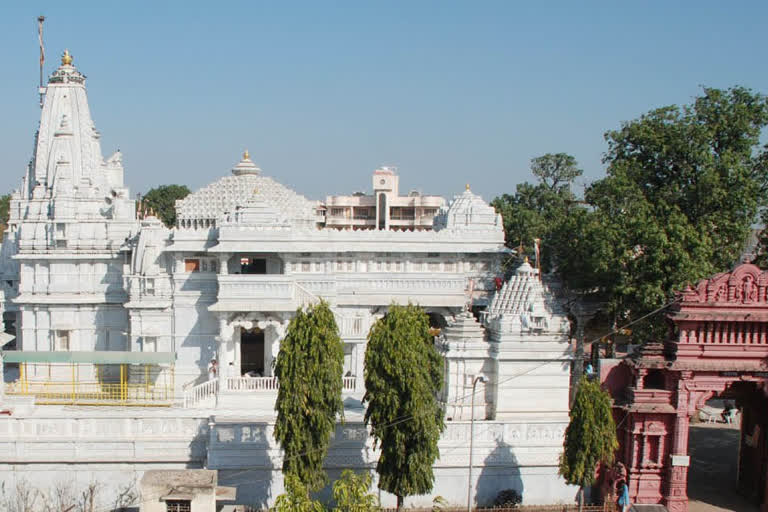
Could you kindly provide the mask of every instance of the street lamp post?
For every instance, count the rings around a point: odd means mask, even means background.
[[[488,379],[483,375],[477,375],[474,379],[472,385],[470,420],[469,468],[467,499],[467,512],[471,512],[472,484],[473,454],[474,423],[474,402],[476,386],[478,382],[487,383]]]

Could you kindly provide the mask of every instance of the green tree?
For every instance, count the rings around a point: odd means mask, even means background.
[[[610,395],[601,389],[598,381],[583,378],[579,386],[570,414],[570,421],[565,433],[564,450],[560,457],[559,472],[568,484],[580,486],[580,508],[583,503],[583,488],[594,484],[596,470],[599,463],[612,464],[618,445],[616,434],[616,426],[612,415]]]
[[[168,227],[173,227],[176,223],[176,217],[175,202],[184,198],[190,194],[190,190],[184,185],[162,185],[151,189],[143,196],[142,201],[143,206],[147,208],[151,208],[157,215],[160,220]]]
[[[283,473],[295,476],[311,490],[318,490],[325,485],[327,478],[322,466],[330,444],[330,437],[335,428],[337,416],[343,416],[342,388],[344,352],[334,315],[327,303],[322,300],[319,305],[311,306],[305,311],[299,309],[287,328],[286,336],[281,343],[275,367],[275,374],[280,384],[276,404],[277,417],[274,436],[284,451]]]
[[[277,497],[273,509],[274,512],[324,512],[325,508],[321,503],[310,498],[308,488],[304,485],[299,477],[293,474],[289,473],[285,475],[285,492]]]
[[[431,491],[434,482],[433,463],[439,457],[438,440],[445,427],[444,413],[437,400],[442,384],[443,361],[429,333],[428,317],[422,308],[411,304],[404,306],[392,304],[387,314],[373,325],[369,333],[365,357],[365,394],[363,400],[367,405],[364,422],[371,428],[374,444],[380,446],[381,453],[376,468],[379,475],[379,488],[396,495],[398,508],[402,508],[404,496],[425,494]]]
[[[358,475],[350,470],[343,470],[340,479],[334,482],[333,487],[333,497],[336,505],[334,510],[340,512],[375,512],[380,510],[377,496],[369,491],[372,479],[370,473],[367,471]]]
[[[549,153],[542,156],[531,159],[531,171],[541,182],[544,185],[551,190],[556,191],[565,188],[569,189],[574,180],[583,174],[582,170],[578,168],[578,164],[574,157],[565,153],[561,153],[553,154]]]
[[[10,194],[6,194],[1,196],[0,197],[0,241],[4,232],[8,227],[10,208]]]
[[[542,270],[550,270],[556,248],[551,236],[575,209],[581,208],[572,190],[573,181],[582,174],[574,157],[563,153],[544,155],[531,160],[531,171],[538,180],[538,184],[522,183],[517,185],[515,194],[504,194],[494,199],[491,204],[502,217],[504,224],[506,242],[509,247],[519,249],[518,259],[526,256],[532,259],[534,255],[534,239],[540,239]],[[519,251],[520,246],[524,251]]]
[[[760,133],[768,123],[768,103],[765,97],[736,86],[729,90],[707,89],[691,105],[666,107],[654,110],[606,134],[609,149],[605,157],[607,176],[588,187],[585,197],[592,210],[570,219],[559,228],[557,245],[568,248],[567,257],[557,259],[558,269],[567,286],[573,289],[587,287],[603,294],[617,320],[625,321],[637,318],[670,301],[675,291],[699,279],[732,266],[743,250],[759,208],[764,204],[768,182],[768,160],[765,148],[760,148]],[[655,333],[653,327],[661,324],[651,321],[635,327],[634,334],[641,339]]]

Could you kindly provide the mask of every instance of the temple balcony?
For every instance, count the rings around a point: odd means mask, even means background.
[[[210,380],[184,390],[183,403],[184,408],[207,408],[216,407],[225,408],[229,407],[242,408],[246,403],[252,406],[273,410],[280,384],[276,377],[255,377],[241,376],[239,377],[223,377]],[[357,377],[353,376],[342,377],[342,395],[352,395],[358,393]]]
[[[394,302],[402,304],[413,302],[425,307],[462,307],[466,301],[467,278],[460,276],[439,277],[432,274],[362,274],[340,277],[319,277],[273,274],[218,275],[218,302],[210,307],[210,311],[295,311],[298,307],[314,303],[323,298],[333,305],[375,305],[386,306]]]
[[[440,277],[433,274],[360,274],[362,275],[337,278],[337,303],[347,305],[377,305],[386,306],[393,302],[404,304],[411,302],[418,304],[424,307],[462,307],[466,302],[467,279],[462,276],[452,276]]]
[[[299,307],[314,302],[315,298],[312,293],[297,285],[293,276],[266,274],[237,274],[233,275],[218,275],[219,288],[218,293],[218,301],[209,307],[209,311],[294,311]]]
[[[674,412],[675,408],[674,400],[676,392],[668,390],[644,388],[645,389],[630,388],[629,393],[630,402],[636,406],[645,410],[654,410],[660,412]]]

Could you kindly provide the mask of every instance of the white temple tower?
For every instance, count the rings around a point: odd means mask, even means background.
[[[135,207],[123,182],[123,169],[119,150],[105,160],[101,153],[100,136],[90,116],[84,77],[73,65],[73,57],[65,50],[59,68],[52,74],[46,87],[39,129],[36,135],[35,149],[20,189],[12,193],[9,226],[2,245],[4,257],[0,275],[5,286],[2,307],[5,311],[17,313],[17,348],[27,351],[54,351],[127,350],[127,316],[122,304],[126,299],[123,287],[124,245],[129,236],[136,231]],[[39,364],[28,367],[29,379],[50,377],[48,365]]]

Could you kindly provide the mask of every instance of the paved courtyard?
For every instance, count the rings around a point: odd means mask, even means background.
[[[738,425],[713,424],[699,424],[690,426],[689,450],[691,457],[688,488],[689,501],[689,512],[722,512],[727,511],[750,512],[758,512],[759,507],[748,502],[736,492],[736,477],[739,430]]]

